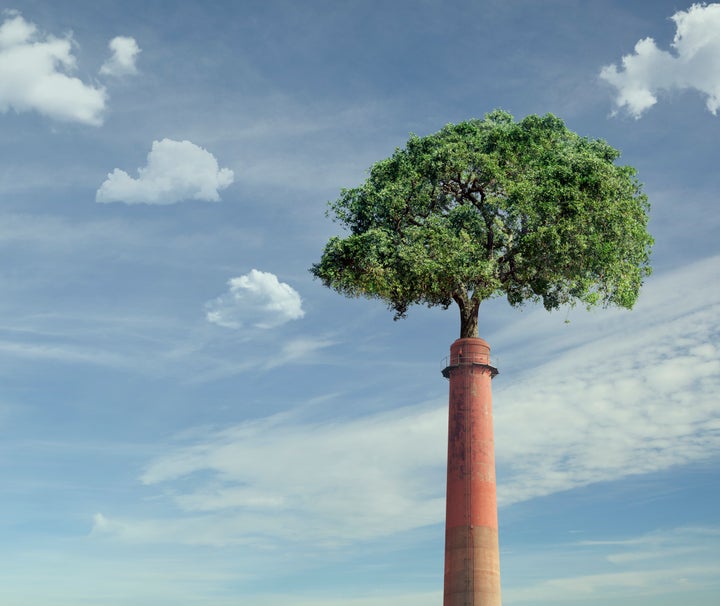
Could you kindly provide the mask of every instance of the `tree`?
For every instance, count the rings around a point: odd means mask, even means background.
[[[548,311],[581,302],[589,308],[598,305],[632,308],[644,277],[650,274],[649,255],[653,241],[646,228],[649,206],[633,167],[615,165],[620,153],[602,140],[584,138],[569,130],[560,119],[550,114],[541,117],[532,115],[516,122],[509,113],[497,110],[479,119],[448,125],[436,133],[425,137],[411,136],[405,147],[371,167],[367,180],[357,188],[343,189],[339,199],[329,204],[336,220],[349,230],[349,235],[329,239],[320,261],[310,271],[327,286],[347,296],[382,299],[401,319],[413,303],[448,308],[454,300],[460,310],[462,338],[478,336],[478,312],[481,301],[504,295],[512,306],[540,300]]]

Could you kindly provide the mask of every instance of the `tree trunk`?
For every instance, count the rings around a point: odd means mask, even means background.
[[[476,338],[479,336],[478,331],[478,319],[480,302],[473,299],[468,299],[456,297],[455,299],[460,309],[461,325],[460,334],[460,338]]]

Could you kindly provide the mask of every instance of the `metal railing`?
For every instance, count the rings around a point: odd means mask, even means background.
[[[467,354],[460,354],[445,356],[442,360],[442,368],[446,368],[450,366],[454,366],[480,364],[490,366],[494,368],[498,368],[499,359],[496,357],[491,357],[484,353],[471,353]]]

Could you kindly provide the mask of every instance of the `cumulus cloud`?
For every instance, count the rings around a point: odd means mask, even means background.
[[[132,75],[137,72],[136,63],[137,56],[141,51],[135,39],[131,37],[118,36],[110,41],[109,47],[112,52],[111,57],[101,66],[100,74],[117,77],[128,75]]]
[[[0,27],[0,112],[5,113],[12,109],[17,113],[34,111],[60,121],[77,122],[96,126],[102,124],[102,114],[106,105],[107,95],[104,88],[83,83],[79,78],[68,75],[76,69],[76,59],[72,53],[74,41],[70,35],[60,38],[40,33],[35,25],[26,21],[19,13],[10,12]]]
[[[253,269],[248,274],[230,279],[228,283],[229,291],[206,305],[206,317],[208,321],[224,327],[237,329],[248,324],[257,328],[271,328],[279,326],[291,320],[298,319],[304,316],[301,298],[297,291],[287,284],[280,282],[274,274]]]
[[[707,109],[715,115],[720,105],[720,3],[694,4],[686,11],[678,11],[672,17],[677,29],[671,46],[674,52],[661,50],[651,37],[640,40],[636,45],[633,54],[623,56],[620,69],[614,64],[602,67],[600,78],[613,86],[617,91],[615,102],[619,109],[624,108],[637,119],[656,103],[658,92],[665,91],[693,89],[705,95]]]
[[[147,167],[138,169],[138,178],[134,178],[124,171],[116,168],[96,192],[96,201],[102,203],[116,202],[154,204],[171,204],[184,200],[220,201],[220,197],[218,192],[232,184],[234,177],[233,171],[227,168],[220,168],[216,159],[210,152],[188,141],[161,140],[154,141],[150,152],[147,157]]]

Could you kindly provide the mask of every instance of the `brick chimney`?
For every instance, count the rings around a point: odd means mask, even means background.
[[[498,528],[492,412],[491,380],[499,372],[491,365],[489,344],[481,338],[460,338],[452,344],[448,366],[442,372],[449,381],[449,418],[446,511],[444,606],[501,606]]]

